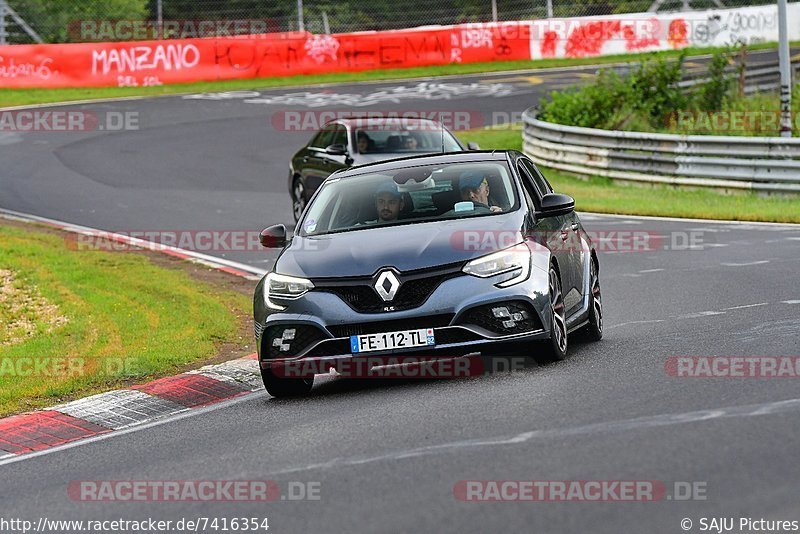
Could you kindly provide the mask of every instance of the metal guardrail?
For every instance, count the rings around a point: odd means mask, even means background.
[[[778,62],[772,63],[758,63],[754,65],[749,65],[744,69],[745,87],[745,93],[750,93],[777,89],[780,85],[780,71]],[[707,82],[709,79],[704,72],[689,72],[677,86],[683,88],[687,88]],[[737,65],[732,65],[724,70],[734,78],[735,84],[739,73]],[[791,65],[795,78],[800,74],[800,63],[796,63]]]
[[[786,193],[800,193],[800,138],[688,135],[684,135],[606,130],[562,125],[539,120],[533,108],[523,113],[523,149],[537,164],[581,175],[600,176],[626,181]],[[762,67],[747,71],[751,88],[768,86],[773,83],[772,76],[777,76],[777,67]]]

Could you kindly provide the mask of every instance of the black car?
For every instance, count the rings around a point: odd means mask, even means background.
[[[353,357],[410,354],[453,356],[514,350],[542,361],[562,360],[567,353],[567,334],[581,328],[594,340],[602,338],[602,308],[598,258],[590,237],[584,232],[570,196],[557,194],[530,159],[517,151],[483,151],[421,156],[359,166],[333,174],[323,183],[304,212],[290,240],[283,224],[270,227],[260,233],[263,246],[283,248],[272,269],[257,285],[254,300],[255,329],[261,373],[268,392],[276,397],[303,394],[310,390],[315,376],[340,361],[351,362]],[[308,376],[286,376],[286,365],[316,364],[316,372]]]
[[[373,162],[419,154],[451,152],[479,149],[475,143],[469,143],[467,148],[445,127],[433,120],[417,118],[343,118],[326,123],[301,150],[294,155],[290,163],[288,186],[292,200],[295,222],[299,219],[308,201],[325,178],[335,171]]]

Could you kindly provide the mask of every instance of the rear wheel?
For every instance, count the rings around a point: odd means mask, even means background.
[[[304,185],[300,179],[295,179],[292,190],[293,210],[293,215],[296,223],[299,220],[306,206],[306,193]]]
[[[535,356],[537,362],[543,364],[562,360],[566,357],[567,351],[567,333],[565,309],[560,279],[555,267],[551,265],[549,272],[549,283],[551,326],[550,338]]]
[[[271,369],[263,369],[262,367],[261,372],[262,379],[267,392],[272,396],[278,398],[303,396],[309,393],[312,388],[314,380],[313,376],[309,378],[285,378],[277,376],[273,373]]]
[[[602,339],[603,335],[603,315],[602,300],[599,277],[598,268],[596,260],[592,259],[590,270],[590,306],[588,323],[584,331],[589,340],[594,341],[598,341]]]

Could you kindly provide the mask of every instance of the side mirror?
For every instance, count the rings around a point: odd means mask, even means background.
[[[342,144],[333,144],[328,146],[325,150],[326,154],[331,155],[335,155],[339,156],[348,154],[347,147]]]
[[[552,217],[569,214],[574,210],[575,202],[573,198],[567,195],[555,193],[548,193],[542,197],[540,210],[535,214],[541,218]]]
[[[285,246],[287,242],[287,231],[285,225],[281,224],[277,224],[266,228],[260,232],[259,239],[261,245],[266,248],[281,248]]]
[[[468,150],[473,151],[480,150],[480,146],[475,142],[468,142],[467,146]]]

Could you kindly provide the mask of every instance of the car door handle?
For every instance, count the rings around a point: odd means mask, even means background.
[[[579,228],[579,224],[577,223],[572,223],[571,227],[570,227],[572,231],[577,231]]]

